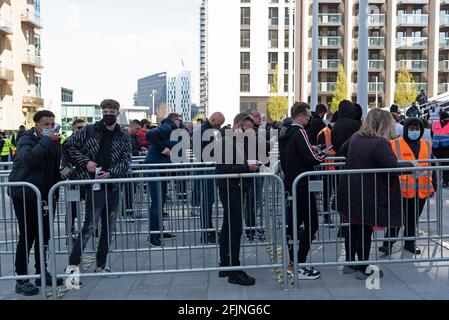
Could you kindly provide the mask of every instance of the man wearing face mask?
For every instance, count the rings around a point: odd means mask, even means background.
[[[131,163],[131,141],[128,135],[120,129],[117,120],[120,113],[120,104],[113,100],[104,100],[100,105],[103,115],[103,119],[94,125],[90,125],[79,131],[67,142],[65,147],[72,164],[75,168],[74,173],[77,180],[108,179],[120,178],[128,171]],[[119,204],[119,184],[102,184],[99,190],[89,185],[86,192],[86,212],[85,221],[81,232],[74,244],[69,261],[69,265],[66,269],[66,273],[73,275],[67,278],[66,282],[67,288],[78,289],[79,280],[78,276],[82,253],[93,234],[101,218],[102,225],[97,254],[97,266],[94,272],[99,273],[111,272],[106,266],[108,252]],[[97,168],[101,168],[101,172],[97,172]]]
[[[449,113],[443,111],[440,116],[440,121],[435,121],[432,125],[432,135],[433,153],[437,159],[449,159]],[[449,188],[449,171],[443,171],[443,188]],[[441,165],[447,165],[446,163]]]
[[[23,133],[17,147],[17,154],[14,160],[12,171],[9,177],[9,182],[27,182],[33,184],[40,190],[43,200],[47,198],[50,189],[61,180],[60,169],[61,152],[59,139],[55,136],[55,115],[49,111],[41,111],[36,113],[34,117],[35,127]],[[36,275],[41,273],[38,224],[37,207],[37,200],[33,192],[27,188],[11,188],[11,195],[19,227],[19,239],[16,252],[15,267],[17,275],[23,276],[28,274],[29,253],[34,244]],[[16,284],[16,293],[28,296],[37,295],[39,291],[37,287],[41,287],[41,279],[37,279],[33,285],[29,280],[19,280]],[[49,229],[50,224],[48,215],[43,215],[44,232],[43,236],[45,251],[48,246],[50,236]],[[52,279],[46,271],[46,285],[52,285]],[[57,286],[62,285],[62,279],[58,279]],[[47,265],[43,266],[46,270]]]
[[[404,237],[408,238],[412,238],[416,236],[416,225],[423,211],[428,198],[432,198],[435,192],[431,172],[424,172],[413,175],[404,175],[400,177],[403,205]],[[411,161],[432,159],[432,150],[430,142],[422,139],[424,132],[424,127],[422,121],[417,118],[409,118],[404,125],[404,136],[391,142],[392,148],[399,161]],[[414,240],[406,240],[404,246],[405,250],[417,255],[421,255],[421,250],[417,248]],[[395,241],[386,241],[383,246],[379,248],[379,251],[387,255],[391,253]],[[385,238],[397,238],[399,233],[400,228],[392,228],[387,231]],[[419,163],[419,167],[430,167],[429,163]]]

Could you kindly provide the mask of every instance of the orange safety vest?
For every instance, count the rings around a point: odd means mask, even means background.
[[[402,193],[402,197],[408,199],[415,198],[416,189],[415,184],[417,179],[418,187],[418,195],[421,200],[429,197],[429,195],[435,192],[432,182],[432,174],[431,170],[426,172],[421,172],[426,175],[413,177],[413,175],[406,175],[400,176],[400,180]],[[416,159],[413,152],[403,137],[390,142],[393,150],[399,160],[409,161],[420,160],[427,160],[431,159],[432,149],[431,143],[423,139],[420,140],[421,146],[418,160]],[[419,163],[419,167],[428,167],[430,163]]]
[[[326,148],[330,148],[328,147],[332,146],[332,135],[331,130],[328,126],[321,131],[320,132],[317,137],[319,140],[319,138],[322,134],[324,135]],[[329,167],[331,166],[327,167],[326,166],[326,170],[330,171],[334,171],[337,169],[334,167]],[[330,151],[330,156],[335,156],[336,154],[337,153],[333,150]],[[325,163],[333,163],[336,161],[332,160],[326,160]]]

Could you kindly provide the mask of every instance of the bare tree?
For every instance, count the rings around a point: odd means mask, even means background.
[[[170,107],[166,104],[161,104],[155,111],[155,113],[158,119],[165,118],[171,113],[171,111]]]

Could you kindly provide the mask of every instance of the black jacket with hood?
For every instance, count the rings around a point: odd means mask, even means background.
[[[285,175],[285,183],[286,191],[291,194],[294,180],[301,174],[307,172],[314,171],[314,167],[320,164],[325,160],[325,156],[320,156],[316,154],[311,145],[305,129],[301,126],[294,124],[279,138],[280,156],[282,169]],[[298,183],[298,188],[307,188],[307,179],[304,179]]]
[[[313,112],[312,114],[313,116],[309,124],[306,128],[306,129],[310,143],[315,146],[318,144],[317,139],[319,133],[325,128],[326,128],[326,125],[323,120],[317,113]]]
[[[362,110],[356,107],[351,101],[345,100],[340,103],[338,112],[339,116],[338,120],[332,129],[332,143],[337,156],[342,156],[341,150],[343,145],[350,139],[352,135],[360,130],[361,126],[361,119],[363,114]]]

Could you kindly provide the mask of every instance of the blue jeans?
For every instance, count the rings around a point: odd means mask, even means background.
[[[163,214],[163,209],[166,202],[167,194],[167,182],[154,181],[156,182],[149,182],[150,193],[151,201],[151,205],[149,209],[150,225],[150,231],[161,231],[161,218]],[[158,235],[152,235],[153,237]]]
[[[97,252],[97,266],[102,268],[106,266],[107,258],[109,251],[109,246],[112,238],[112,234],[115,229],[115,224],[116,218],[112,216],[112,213],[117,211],[119,204],[119,192],[106,191],[103,186],[101,190],[92,192],[91,190],[88,190],[86,196],[86,210],[85,221],[81,232],[74,243],[74,246],[69,259],[69,264],[78,266],[81,262],[81,256],[87,244],[94,234],[96,228],[97,228],[100,218],[102,227]]]

